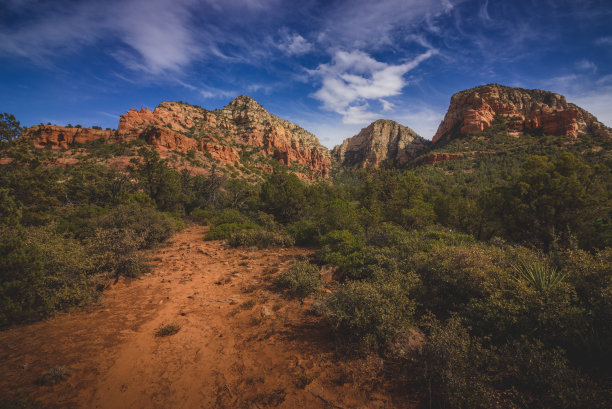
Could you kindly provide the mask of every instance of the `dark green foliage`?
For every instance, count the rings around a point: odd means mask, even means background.
[[[335,230],[324,236],[321,240],[323,247],[320,253],[320,257],[323,262],[339,266],[341,270],[353,278],[357,278],[355,274],[350,273],[363,266],[365,255],[364,256],[365,240],[363,236],[358,234],[353,234],[347,230]]]
[[[534,242],[548,249],[559,235],[565,244],[570,242],[572,233],[586,233],[597,217],[605,217],[610,205],[608,189],[611,182],[608,172],[587,165],[581,160],[566,152],[555,162],[549,161],[547,157],[534,156],[529,158],[523,166],[520,174],[512,180],[511,184],[485,191],[480,200],[480,204],[491,220],[499,223],[498,230],[494,228],[494,232],[502,233],[514,240],[526,242]],[[590,242],[590,237],[580,237],[585,244]],[[607,243],[596,243],[598,247]]]
[[[55,311],[78,303],[94,296],[88,285],[88,275],[94,272],[93,261],[82,244],[75,240],[65,238],[57,234],[49,227],[33,227],[29,228],[0,226],[0,327],[10,324],[28,321],[49,315]]]
[[[513,267],[519,279],[525,280],[527,283],[538,291],[542,293],[546,292],[552,289],[564,280],[565,274],[553,267],[552,268],[540,263],[534,263],[530,264],[522,264]]]
[[[306,187],[295,174],[286,172],[279,167],[275,167],[273,172],[262,186],[260,197],[262,210],[275,216],[278,221],[284,223],[288,223],[295,220],[305,207],[307,201],[305,195]]]
[[[394,274],[377,277],[370,281],[356,281],[346,284],[337,292],[325,300],[326,317],[330,322],[338,339],[341,343],[350,345],[355,344],[382,350],[386,348],[407,329],[414,319],[415,303],[411,297],[411,293],[415,287],[417,281],[413,274]]]
[[[15,116],[11,114],[5,113],[0,113],[0,143],[5,142],[10,142],[16,139],[20,134],[22,130],[20,126],[20,122],[16,120]]]
[[[150,248],[156,244],[160,243],[169,238],[176,230],[175,222],[167,216],[150,207],[137,204],[119,205],[110,212],[92,220],[92,226],[106,230],[119,229],[128,229],[133,231],[133,236],[139,240],[139,245],[136,247],[140,249]]]
[[[251,222],[247,222],[241,223],[232,222],[218,225],[211,228],[206,235],[206,240],[217,240],[228,239],[234,234],[238,232],[246,230],[259,229],[259,226]]]
[[[274,279],[274,283],[278,288],[287,290],[290,295],[301,300],[313,293],[321,286],[321,281],[318,267],[307,262],[296,262],[286,271],[280,274]]]
[[[11,195],[9,189],[4,188],[0,188],[0,225],[15,226],[19,225],[22,216],[21,207],[15,200]]]
[[[284,233],[266,230],[256,229],[250,229],[248,230],[242,230],[231,234],[228,241],[229,245],[234,247],[243,246],[257,246],[261,248],[272,247],[287,247],[295,244],[295,240],[290,236]]]
[[[61,366],[57,366],[52,368],[43,374],[39,380],[39,383],[46,386],[52,386],[62,382],[71,376],[70,372]]]
[[[164,337],[173,335],[179,332],[181,328],[180,324],[176,323],[168,323],[170,324],[165,324],[161,326],[156,330],[155,335],[157,337]]]
[[[159,153],[155,150],[147,147],[143,147],[138,150],[139,155],[139,159],[132,159],[130,171],[138,180],[143,189],[156,203],[158,208],[165,211],[170,211],[177,212],[181,211],[186,198],[182,189],[180,175],[169,167],[166,160],[160,158]]]

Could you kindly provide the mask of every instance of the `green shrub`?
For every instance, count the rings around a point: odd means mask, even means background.
[[[293,238],[285,233],[256,229],[252,229],[248,230],[243,230],[233,233],[231,233],[228,242],[231,247],[246,246],[257,246],[261,248],[278,246],[285,247],[292,246],[295,242]]]
[[[239,224],[242,223],[246,223],[250,222],[249,218],[236,209],[223,209],[225,210],[218,211],[211,220],[212,224],[217,225],[235,223]]]
[[[365,348],[377,348],[382,351],[401,333],[406,330],[412,324],[415,308],[415,302],[409,295],[416,286],[417,280],[413,274],[405,273],[385,277],[381,276],[371,281],[354,281],[342,286],[340,290],[325,300],[325,313],[333,328],[337,338],[343,345],[347,346],[358,344]]]
[[[319,243],[319,227],[318,223],[312,220],[308,219],[302,219],[288,226],[288,230],[291,235],[295,238],[295,242],[300,245],[315,245]]]
[[[417,358],[417,366],[421,371],[421,378],[424,383],[424,389],[428,391],[426,398],[430,408],[478,408],[487,409],[495,407],[508,407],[499,405],[501,396],[492,386],[491,382],[483,365],[487,360],[487,351],[482,348],[480,344],[471,337],[459,319],[453,318],[445,323],[441,323],[429,316],[425,324],[426,340]]]
[[[43,374],[39,380],[40,384],[48,386],[52,386],[62,382],[68,378],[72,374],[62,366],[57,366],[52,368]]]
[[[57,235],[51,227],[29,228],[8,228],[0,226],[0,327],[13,323],[19,323],[47,316],[58,310],[63,309],[94,297],[94,293],[88,284],[88,276],[94,272],[93,261],[82,244],[75,240]]]
[[[142,239],[139,249],[150,248],[156,244],[160,243],[172,236],[176,230],[176,222],[169,217],[149,206],[134,203],[126,205],[121,205],[115,208],[110,212],[92,220],[92,227],[106,229],[128,229],[133,231],[135,235]]]
[[[189,218],[198,223],[204,225],[211,225],[215,216],[218,212],[216,209],[206,209],[196,208],[190,213]]]
[[[487,278],[500,275],[500,269],[492,259],[490,252],[476,246],[452,246],[438,245],[426,252],[420,252],[411,256],[411,263],[423,282],[423,290],[419,296],[419,300],[424,309],[432,311],[439,317],[448,317],[449,313],[463,311],[471,299],[484,297],[487,292]]]
[[[278,288],[287,290],[291,296],[302,299],[315,292],[321,286],[321,281],[318,267],[307,262],[297,262],[286,271],[280,274],[274,279],[274,283]]]
[[[341,271],[348,271],[362,267],[364,262],[364,254],[365,240],[361,235],[357,235],[345,230],[337,230],[326,234],[321,240],[323,247],[320,252],[319,257],[323,262],[335,265],[340,267]]]
[[[210,229],[207,233],[205,237],[206,240],[218,240],[229,239],[234,233],[245,230],[250,230],[259,229],[259,226],[251,222],[241,223],[233,223],[227,223],[216,225]]]
[[[164,324],[162,325],[156,330],[155,335],[157,337],[161,337],[170,336],[175,334],[179,332],[181,328],[180,324],[176,323],[170,323],[168,324]]]
[[[99,272],[113,272],[116,277],[122,276],[127,277],[135,277],[144,272],[148,271],[149,267],[146,263],[146,257],[139,251],[144,245],[144,238],[138,235],[134,230],[127,228],[121,229],[117,228],[105,229],[98,228],[87,241]]]
[[[555,287],[565,279],[565,274],[555,268],[551,268],[542,263],[532,263],[526,264],[525,263],[513,266],[518,279],[526,280],[526,282],[539,292],[545,292]]]

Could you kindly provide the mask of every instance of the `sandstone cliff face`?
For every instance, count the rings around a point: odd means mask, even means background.
[[[367,127],[362,129],[360,133],[346,140],[340,145],[333,149],[332,154],[341,165],[365,168],[368,167],[378,167],[383,161],[389,161],[399,165],[406,163],[428,147],[429,142],[421,137],[409,128],[390,120],[380,120],[374,122]]]
[[[50,146],[52,147],[67,148],[75,144],[80,144],[101,139],[107,141],[111,139],[115,136],[115,132],[110,130],[100,130],[88,128],[70,128],[54,125],[39,125],[30,128],[25,132],[25,136],[33,137],[32,138],[36,147],[42,147]]]
[[[91,140],[102,139],[113,142],[123,142],[140,139],[162,151],[177,151],[185,153],[193,150],[202,152],[226,164],[233,164],[240,161],[240,154],[242,150],[255,151],[291,166],[304,169],[316,176],[328,177],[331,164],[331,156],[329,150],[321,145],[315,136],[296,125],[270,114],[257,101],[245,96],[239,96],[227,106],[219,110],[209,111],[203,108],[179,102],[162,102],[152,111],[147,108],[136,110],[132,109],[120,117],[117,131],[98,131],[87,128],[80,129],[55,126],[38,126],[29,128],[23,135],[32,138],[37,146],[66,147]]]
[[[596,119],[593,115],[571,103],[567,103],[565,97],[559,94],[540,90],[530,90],[508,87],[496,84],[492,84],[460,92],[452,96],[449,110],[433,138],[434,143],[443,140],[449,140],[459,136],[481,132],[488,128],[496,115],[500,115],[508,119],[509,131],[517,135],[525,132],[539,130],[546,134],[557,135],[577,136],[582,133],[603,137],[612,137],[612,131]]]

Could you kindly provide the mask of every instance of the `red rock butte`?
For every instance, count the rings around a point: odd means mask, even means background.
[[[288,166],[297,164],[319,177],[328,177],[331,164],[331,156],[329,150],[321,145],[315,136],[296,125],[271,114],[253,99],[245,96],[239,96],[222,109],[211,111],[181,102],[162,102],[152,111],[147,108],[136,110],[132,109],[120,117],[117,130],[99,130],[87,128],[70,128],[52,125],[41,125],[30,127],[23,133],[23,137],[31,138],[37,147],[67,148],[75,145],[98,140],[102,140],[109,143],[126,142],[137,139],[142,139],[159,150],[177,151],[185,153],[192,150],[204,152],[223,163],[232,164],[240,160],[240,152],[246,148],[254,148],[266,155]]]
[[[449,108],[433,139],[434,143],[441,141],[447,141],[459,136],[482,132],[490,126],[496,116],[502,116],[508,118],[508,126],[510,134],[519,135],[526,132],[537,131],[551,135],[563,135],[577,137],[581,134],[588,134],[601,137],[612,138],[612,132],[594,116],[578,106],[567,102],[564,96],[553,92],[538,90],[530,90],[508,87],[496,84],[491,84],[463,91],[452,96]]]

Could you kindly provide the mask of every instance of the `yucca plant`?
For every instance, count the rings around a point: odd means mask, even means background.
[[[540,292],[544,292],[554,287],[564,280],[566,276],[566,274],[553,267],[550,267],[542,263],[523,263],[513,267],[519,279],[523,279],[531,286]]]

